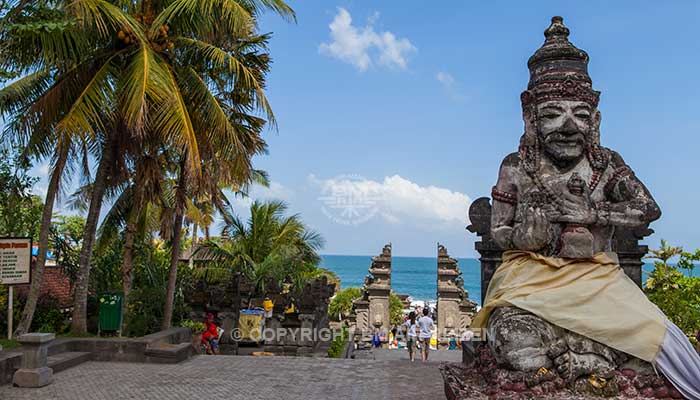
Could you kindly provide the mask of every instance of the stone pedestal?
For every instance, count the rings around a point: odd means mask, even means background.
[[[55,339],[55,334],[51,333],[30,333],[19,336],[18,341],[22,344],[23,352],[22,363],[21,368],[14,373],[13,380],[13,385],[21,387],[36,388],[46,386],[52,382],[53,370],[47,366],[48,358],[48,344]]]

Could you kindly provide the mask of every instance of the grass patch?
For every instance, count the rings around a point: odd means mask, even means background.
[[[7,351],[20,347],[21,345],[18,341],[14,340],[0,339],[0,346],[2,346],[3,351]]]

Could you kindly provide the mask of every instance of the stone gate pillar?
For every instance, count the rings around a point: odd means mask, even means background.
[[[379,256],[373,257],[371,266],[368,271],[372,277],[371,281],[367,288],[369,304],[369,322],[372,328],[379,328],[383,330],[390,330],[389,296],[391,291],[391,244],[387,244],[383,249]]]
[[[464,330],[470,325],[472,317],[476,311],[476,304],[468,299],[468,292],[463,289],[463,279],[459,269],[457,260],[449,256],[446,248],[442,245],[438,243],[437,268],[437,325],[438,339],[441,344],[447,343],[450,334],[454,334],[459,337]]]
[[[491,218],[492,208],[489,197],[482,197],[473,201],[469,209],[469,219],[471,223],[467,228],[470,232],[480,236],[481,240],[475,243],[475,249],[479,252],[480,256],[479,260],[481,264],[481,304],[483,304],[487,289],[492,276],[495,271],[501,263],[503,250],[498,245],[491,237]]]
[[[362,334],[363,340],[367,340],[371,339],[371,335],[375,328],[386,330],[390,329],[389,297],[391,290],[391,244],[387,244],[383,249],[380,255],[372,258],[372,263],[368,271],[369,273],[365,280],[363,288],[363,296],[353,302],[353,308],[355,316],[356,329]]]

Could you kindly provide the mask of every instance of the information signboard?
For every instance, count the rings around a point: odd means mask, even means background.
[[[5,285],[13,285],[30,283],[30,268],[31,262],[32,242],[31,238],[0,238],[0,284]]]

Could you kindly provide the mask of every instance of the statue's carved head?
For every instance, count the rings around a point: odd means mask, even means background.
[[[583,155],[587,145],[591,140],[590,136],[593,130],[594,120],[599,114],[586,102],[575,100],[550,100],[537,105],[537,131],[543,151],[552,159],[566,162],[578,159]]]
[[[564,26],[562,17],[553,17],[551,26],[545,30],[545,43],[529,60],[530,79],[527,90],[521,94],[525,131],[521,143],[521,153],[533,163],[532,168],[537,168],[539,156],[534,154],[542,151],[556,162],[566,163],[580,158],[585,153],[590,156],[600,144],[599,137],[600,114],[597,109],[600,92],[594,90],[587,70],[588,56],[586,52],[577,48],[568,41],[569,29]]]

